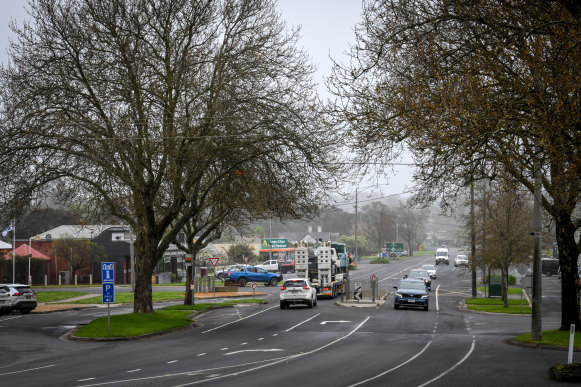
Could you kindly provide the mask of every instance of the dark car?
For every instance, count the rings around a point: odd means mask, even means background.
[[[558,259],[550,258],[542,258],[541,261],[542,273],[543,273],[547,276],[555,275],[559,274],[559,261]]]
[[[412,269],[414,270],[411,270],[408,276],[410,278],[417,279],[421,279],[425,281],[426,286],[430,287],[431,285],[431,278],[429,274],[426,270],[416,269]]]
[[[427,311],[429,307],[429,293],[431,289],[430,287],[426,286],[425,282],[421,279],[406,278],[400,281],[399,285],[394,287],[396,290],[394,301],[394,309],[398,309],[402,306],[417,307],[421,307]]]

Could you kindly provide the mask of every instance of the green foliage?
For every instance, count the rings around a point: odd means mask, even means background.
[[[501,275],[499,274],[491,274],[490,279],[491,283],[501,283]],[[516,283],[516,277],[512,275],[509,275],[508,278],[508,285],[515,285]]]
[[[511,305],[507,308],[505,308],[501,305],[468,305],[466,309],[474,311],[479,311],[493,313],[521,314],[525,314],[530,315],[532,312],[532,308],[528,306],[523,306],[521,312],[521,306]]]
[[[370,261],[371,264],[383,264],[390,263],[389,259],[381,258],[377,258]]]
[[[347,251],[352,253],[354,256],[355,250],[355,236],[353,235],[349,236],[345,235],[340,235],[335,241],[343,243],[347,246]],[[357,247],[358,253],[360,256],[364,252],[368,250],[368,242],[366,237],[357,235]]]
[[[465,299],[465,303],[471,305],[504,305],[503,299],[493,298],[469,298]],[[521,305],[521,300],[519,299],[508,299],[508,305]],[[525,305],[529,305],[527,299],[523,298],[522,302],[524,306]]]

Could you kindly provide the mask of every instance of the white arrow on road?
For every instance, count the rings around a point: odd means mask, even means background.
[[[328,323],[348,323],[352,321],[340,320],[336,320],[338,321],[324,321],[319,324],[324,325],[326,325]]]

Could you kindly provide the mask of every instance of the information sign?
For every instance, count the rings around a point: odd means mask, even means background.
[[[288,239],[262,239],[261,244],[262,249],[281,249],[288,248]]]
[[[111,283],[114,282],[114,269],[115,265],[114,262],[102,262],[102,283],[109,282]]]
[[[386,242],[386,250],[388,253],[391,252],[403,252],[404,250],[404,243],[402,242]]]

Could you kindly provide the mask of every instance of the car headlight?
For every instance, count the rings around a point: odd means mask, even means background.
[[[427,299],[428,297],[428,295],[425,295],[421,296],[421,299]]]
[[[394,295],[398,298],[402,298],[404,296],[400,293],[395,292],[397,293]]]

